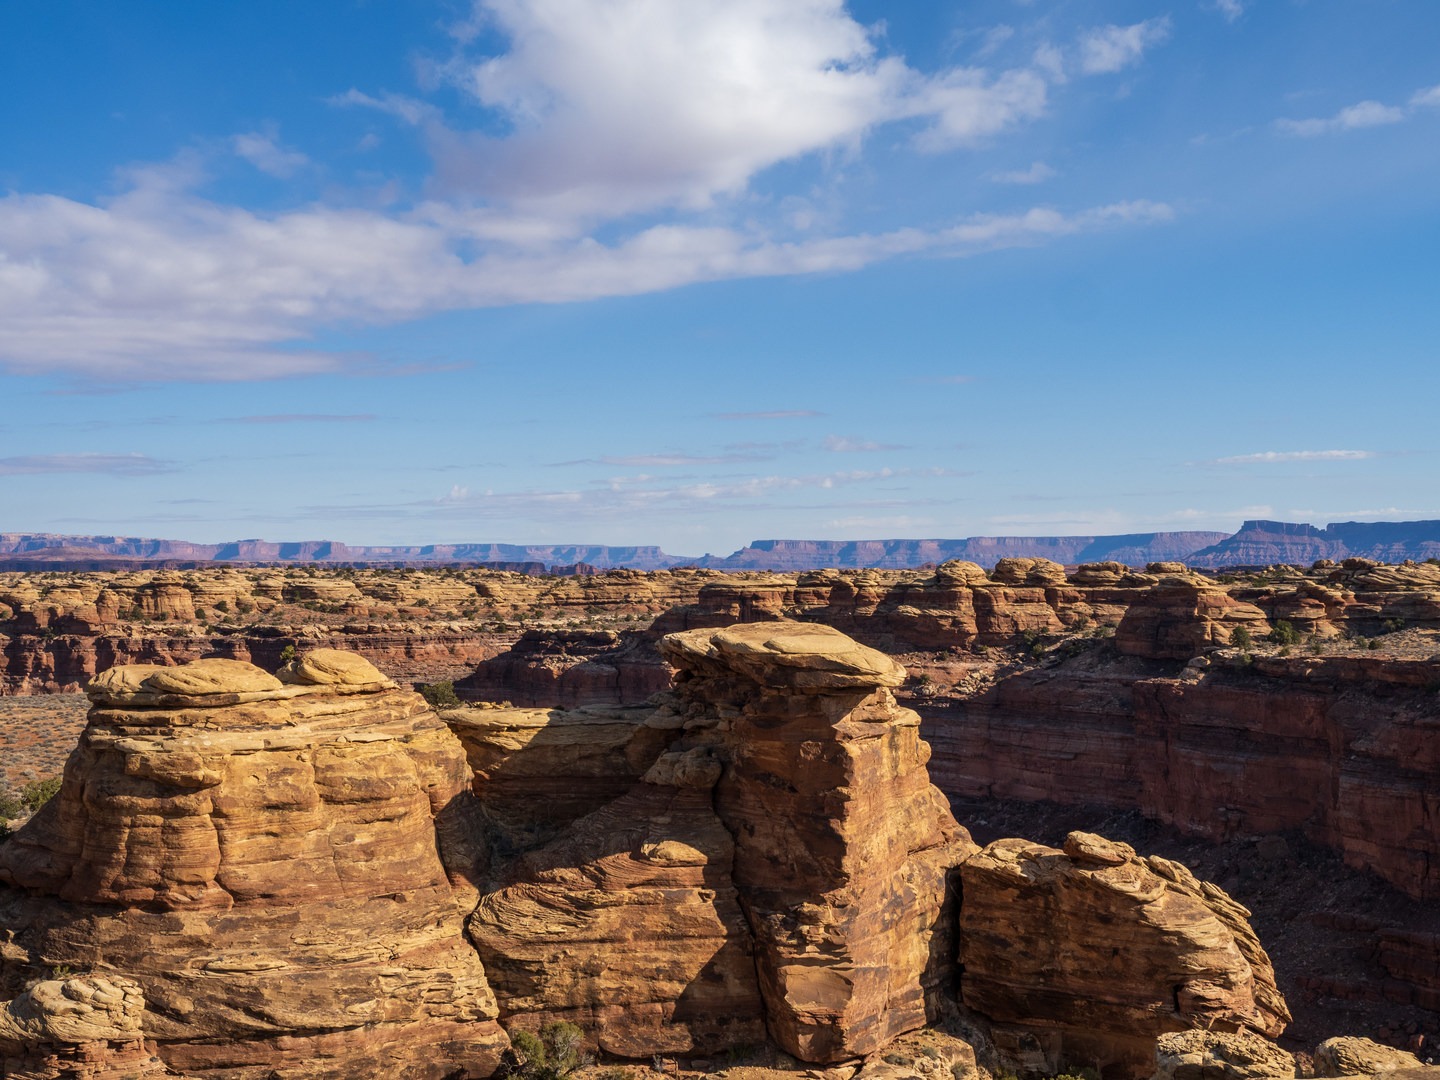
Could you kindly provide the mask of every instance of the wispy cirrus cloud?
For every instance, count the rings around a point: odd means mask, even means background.
[[[0,475],[79,474],[97,474],[121,477],[136,477],[175,472],[178,468],[174,463],[142,454],[73,453],[69,454],[30,455],[0,458]]]
[[[533,488],[519,490],[477,489],[457,484],[436,498],[404,503],[330,504],[309,507],[300,512],[302,517],[333,521],[337,516],[383,519],[401,513],[423,518],[506,522],[531,514],[544,516],[563,509],[567,522],[622,521],[634,514],[686,516],[705,508],[722,507],[733,509],[773,506],[776,499],[791,500],[802,495],[821,497],[829,507],[876,505],[876,499],[863,493],[870,489],[883,495],[893,488],[908,489],[913,483],[930,478],[960,478],[971,474],[941,467],[846,470],[796,475],[777,474],[691,478],[671,483],[653,476],[609,478],[589,485],[550,490]],[[918,505],[906,489],[902,505]]]
[[[1376,451],[1335,449],[1328,450],[1268,451],[1213,459],[1212,464],[1226,465],[1277,464],[1305,462],[1338,461],[1352,461],[1370,459],[1378,456]]]
[[[1171,32],[1171,21],[1168,15],[1129,25],[1108,25],[1091,29],[1081,35],[1078,44],[1080,71],[1085,74],[1111,74],[1137,63],[1148,49],[1167,40]]]
[[[772,460],[773,454],[753,452],[732,452],[719,455],[702,455],[683,453],[670,453],[627,455],[608,455],[592,458],[585,458],[551,463],[555,466],[569,466],[591,464],[600,464],[613,466],[646,468],[657,467],[688,467]]]
[[[1218,12],[1229,22],[1234,23],[1244,14],[1245,8],[1242,0],[1214,0],[1213,7]]]
[[[847,436],[829,435],[823,441],[822,446],[825,451],[835,453],[880,452],[904,450],[908,448],[902,445],[882,443],[856,436]]]
[[[714,418],[733,421],[820,418],[828,415],[819,411],[808,409],[781,409],[741,412],[723,412],[709,414]]]
[[[1298,119],[1281,118],[1275,121],[1275,127],[1283,133],[1300,137],[1313,137],[1398,124],[1405,121],[1421,110],[1440,107],[1440,85],[1418,89],[1404,105],[1390,105],[1374,100],[1367,100],[1342,108],[1330,117]]]
[[[288,178],[311,163],[308,156],[300,152],[284,148],[279,144],[275,135],[256,132],[233,135],[230,145],[236,154],[262,172],[277,178]]]
[[[1019,170],[992,172],[987,176],[991,181],[997,183],[1016,185],[1031,185],[1038,184],[1053,178],[1058,175],[1056,169],[1041,161],[1035,161],[1029,167]]]
[[[289,414],[261,414],[237,417],[223,418],[220,422],[234,424],[266,425],[324,423],[363,423],[372,422],[378,419],[377,414],[337,414],[291,413]]]

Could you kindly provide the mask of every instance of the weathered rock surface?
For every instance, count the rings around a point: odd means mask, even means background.
[[[1315,1075],[1319,1077],[1370,1076],[1402,1070],[1419,1068],[1423,1065],[1414,1054],[1364,1038],[1348,1036],[1340,1036],[1326,1040],[1317,1047],[1314,1054]]]
[[[604,1052],[637,1059],[661,1053],[710,1053],[764,1042],[765,1028],[750,936],[733,883],[734,842],[712,808],[712,790],[721,773],[720,764],[705,747],[661,756],[631,792],[575,823],[560,838],[512,863],[502,887],[484,896],[468,927],[499,997],[506,1026],[533,1029],[558,1019],[578,1024]]]
[[[1146,590],[1128,607],[1116,630],[1115,643],[1120,653],[1151,659],[1187,660],[1208,647],[1228,644],[1234,631],[1242,628],[1258,640],[1271,631],[1265,612],[1255,605],[1234,599],[1224,587],[1201,575],[1186,573],[1183,566],[1158,564],[1166,569],[1158,584]]]
[[[552,838],[571,823],[624,795],[646,772],[676,735],[676,726],[656,716],[654,707],[593,705],[578,709],[459,708],[441,714],[462,743],[475,776],[474,791],[486,815],[488,839],[517,852]]]
[[[131,980],[113,976],[88,976],[38,981],[13,1000],[0,1003],[0,1075],[15,1080],[141,1080],[175,1076],[154,1056],[142,1033],[144,1001],[139,985]]]
[[[1290,1018],[1269,961],[1246,921],[1249,913],[1212,884],[1199,882],[1182,866],[1157,857],[1141,858],[1128,846],[1079,832],[1070,834],[1062,851],[1021,840],[999,840],[961,864],[963,900],[960,915],[961,992],[964,1004],[995,1021],[997,1043],[1018,1057],[1029,1042],[1052,1073],[1065,1061],[1094,1061],[1140,1077],[1149,1071],[1155,1038],[1165,1032],[1193,1028],[1279,1034]]]
[[[663,639],[661,651],[679,670],[676,696],[686,717],[718,719],[718,739],[725,768],[717,789],[716,811],[735,839],[734,881],[755,938],[756,963],[771,1036],[786,1051],[807,1061],[828,1062],[868,1053],[905,1031],[920,1027],[953,973],[951,869],[974,848],[924,771],[928,749],[918,736],[918,716],[897,706],[889,689],[903,682],[906,673],[895,661],[826,627],[780,622],[682,632]]]
[[[1440,659],[1394,659],[1363,653],[1356,655],[1258,656],[1244,667],[1218,662],[1183,669],[1173,663],[1112,655],[1092,663],[1084,659],[1018,671],[962,701],[918,702],[935,755],[929,766],[937,784],[951,796],[1014,798],[1135,809],[1191,834],[1218,838],[1299,830],[1418,899],[1440,898],[1440,757],[1440,718],[1431,688],[1440,682]],[[1432,977],[1433,999],[1440,1006],[1440,977]]]
[[[488,701],[506,701],[525,707],[550,707],[570,709],[592,704],[637,704],[668,688],[672,674],[655,649],[656,635],[634,631],[529,631],[524,633],[511,648],[479,664],[472,673],[456,682],[456,691],[464,697]]]
[[[1293,1056],[1264,1037],[1248,1031],[1227,1032],[1200,1030],[1164,1033],[1156,1040],[1154,1080],[1265,1080],[1297,1076],[1296,1062]]]
[[[179,668],[120,667],[94,680],[89,724],[69,762],[60,793],[0,851],[0,923],[13,931],[0,956],[0,982],[11,985],[48,965],[120,971],[144,988],[143,1030],[168,1066],[190,1074],[232,1080],[353,1077],[358,1074],[419,1078],[490,1074],[507,1044],[481,963],[463,938],[462,915],[474,902],[470,775],[460,745],[418,695],[395,688],[379,671],[356,657],[312,652],[285,673],[289,684],[243,662],[215,658]]]

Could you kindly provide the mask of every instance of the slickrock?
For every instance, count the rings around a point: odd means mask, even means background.
[[[1094,1061],[1137,1077],[1149,1073],[1155,1038],[1164,1032],[1194,1028],[1279,1034],[1290,1019],[1269,961],[1246,921],[1250,913],[1213,885],[1197,881],[1183,866],[1157,857],[1141,858],[1128,846],[1078,831],[1068,837],[1063,851],[1022,840],[998,840],[961,865],[963,896],[960,918],[961,993],[965,1004],[996,1022],[996,1043],[1018,1055],[1025,1041],[1038,1046],[1051,1073],[1065,1061]]]
[[[1248,1031],[1229,1032],[1199,1030],[1165,1033],[1156,1040],[1154,1080],[1264,1080],[1297,1076],[1295,1057],[1264,1037]]]
[[[631,792],[572,825],[563,836],[511,864],[504,886],[483,897],[468,926],[498,997],[506,1027],[534,1029],[558,1019],[578,1024],[604,1052],[637,1059],[661,1053],[708,1053],[763,1043],[765,1030],[750,937],[731,876],[735,845],[710,804],[721,766],[704,747],[663,755]]]
[[[1319,1045],[1314,1052],[1315,1075],[1319,1077],[1372,1076],[1401,1070],[1421,1068],[1422,1064],[1415,1055],[1365,1038],[1341,1036],[1329,1039]]]
[[[678,668],[676,698],[688,720],[716,720],[724,771],[717,788],[716,809],[735,841],[734,881],[755,937],[756,963],[771,1037],[786,1051],[806,1061],[824,1063],[870,1053],[897,1035],[921,1026],[953,972],[951,869],[975,848],[925,773],[928,748],[919,738],[917,714],[897,706],[890,690],[906,679],[901,665],[827,627],[780,621],[678,633],[661,640],[662,654]]]
[[[475,777],[474,790],[487,818],[487,836],[516,852],[548,840],[575,821],[625,794],[641,778],[675,736],[675,725],[656,717],[654,707],[593,705],[574,710],[497,708],[458,708],[441,714],[463,745]]]
[[[146,1000],[143,1028],[171,1069],[218,1080],[327,1080],[374,1074],[409,1079],[489,1075],[507,1043],[481,963],[463,937],[462,916],[477,896],[469,820],[476,811],[460,744],[417,694],[397,688],[361,659],[317,650],[286,670],[287,683],[241,661],[211,659],[176,668],[116,667],[93,681],[90,719],[57,796],[0,850],[0,926],[15,928],[0,960],[6,982],[48,964],[119,971],[141,984]]]
[[[175,1076],[153,1054],[142,1034],[144,999],[139,985],[124,977],[99,975],[45,980],[32,985],[13,1000],[0,1003],[0,1075],[15,1080],[141,1080]]]

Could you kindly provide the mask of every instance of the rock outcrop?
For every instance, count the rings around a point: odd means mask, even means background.
[[[1264,1037],[1248,1031],[1228,1032],[1200,1030],[1165,1033],[1156,1040],[1154,1080],[1266,1080],[1295,1077],[1297,1073],[1296,1061],[1292,1055]]]
[[[1116,647],[1123,654],[1151,659],[1187,660],[1209,647],[1229,644],[1235,630],[1243,630],[1258,640],[1271,631],[1265,612],[1255,605],[1235,599],[1226,589],[1209,579],[1166,564],[1159,564],[1166,569],[1158,583],[1137,596],[1135,602],[1126,608],[1115,634]]]
[[[964,1004],[995,1022],[997,1043],[1015,1057],[1039,1055],[1026,1066],[1054,1073],[1067,1061],[1090,1061],[1137,1076],[1147,1075],[1156,1038],[1165,1032],[1193,1028],[1278,1035],[1291,1018],[1269,961],[1248,924],[1248,912],[1211,884],[1198,882],[1183,866],[1157,857],[1141,858],[1129,846],[1077,831],[1068,837],[1063,851],[1020,840],[999,840],[961,864],[963,899],[960,917],[961,992]]]
[[[144,1001],[140,986],[127,978],[102,975],[36,981],[15,999],[0,1004],[0,1074],[12,1080],[149,1080],[175,1076],[155,1057],[142,1032]]]
[[[606,1053],[635,1059],[661,1054],[711,1053],[764,1043],[765,1025],[750,935],[733,880],[734,842],[712,807],[712,792],[722,768],[708,749],[698,748],[662,756],[632,791],[569,827],[563,836],[515,861],[502,887],[484,896],[468,927],[499,997],[506,1026],[534,1029],[556,1019],[576,1023]]]
[[[418,695],[398,688],[357,655],[318,650],[275,676],[242,662],[214,658],[175,668],[115,667],[92,681],[90,722],[68,764],[60,793],[0,851],[0,923],[13,931],[0,956],[0,981],[10,985],[49,964],[121,972],[144,988],[143,1030],[175,1071],[230,1080],[352,1077],[360,1073],[411,1079],[489,1075],[507,1044],[482,966],[463,936],[462,916],[476,900],[470,773],[458,742]]]
[[[896,705],[890,689],[904,682],[904,669],[893,660],[828,628],[779,621],[673,634],[662,641],[661,651],[677,668],[677,707],[691,720],[712,718],[725,767],[716,790],[716,810],[735,840],[733,881],[755,937],[756,964],[771,1038],[803,1061],[828,1062],[869,1053],[903,1032],[923,1025],[953,975],[953,868],[975,848],[925,773],[928,749],[919,737],[917,715]]]
[[[462,743],[474,776],[474,792],[486,816],[486,840],[512,854],[549,840],[575,821],[629,792],[677,735],[676,724],[657,717],[653,706],[591,706],[573,710],[482,707],[448,709],[441,715]]]
[[[1323,1041],[1314,1052],[1315,1075],[1319,1077],[1372,1076],[1395,1071],[1421,1068],[1422,1064],[1415,1055],[1365,1038],[1340,1036]]]

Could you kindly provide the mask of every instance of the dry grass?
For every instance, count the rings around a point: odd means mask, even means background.
[[[18,697],[0,697],[0,782],[16,789],[28,783],[59,775],[85,724],[88,701],[83,694],[56,694]]]

